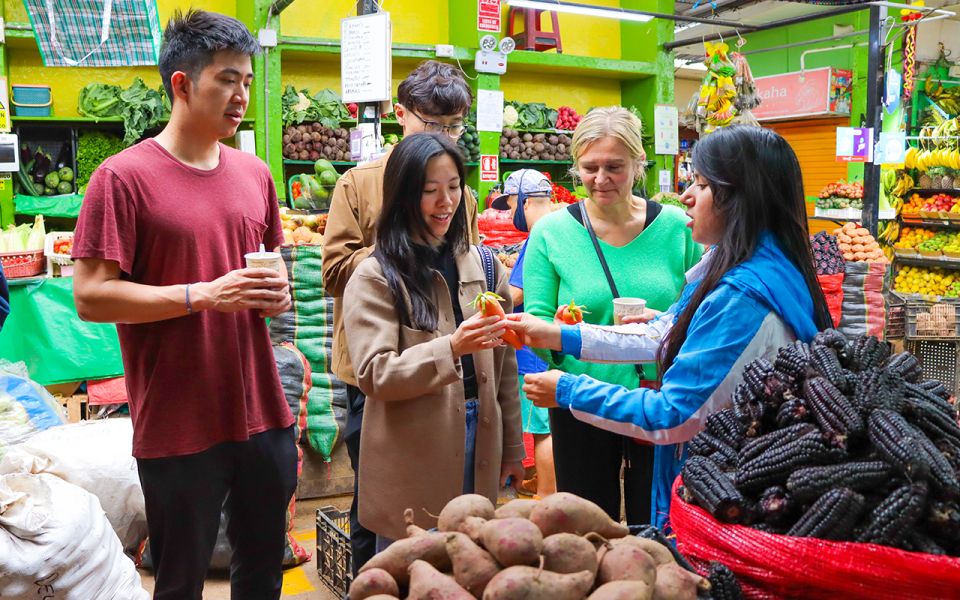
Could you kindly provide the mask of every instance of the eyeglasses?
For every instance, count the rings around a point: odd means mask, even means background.
[[[444,133],[454,139],[461,137],[466,130],[466,126],[463,124],[446,125],[438,122],[425,120],[413,111],[408,109],[408,113],[416,117],[424,126],[425,131],[436,133]]]

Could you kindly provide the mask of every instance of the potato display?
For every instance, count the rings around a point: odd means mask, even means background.
[[[365,564],[349,589],[350,600],[436,600],[692,600],[710,595],[712,582],[678,564],[671,550],[653,540],[630,536],[629,528],[611,520],[599,506],[572,494],[560,492],[542,500],[516,499],[496,509],[485,496],[466,494],[449,501],[437,518],[438,528],[429,532],[414,524],[414,509],[407,509],[404,514],[408,537],[397,541]],[[723,571],[723,598],[739,598],[741,591],[728,569]]]

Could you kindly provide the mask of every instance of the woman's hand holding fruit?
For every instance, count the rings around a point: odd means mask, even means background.
[[[450,338],[450,342],[454,357],[459,358],[464,355],[474,353],[479,351],[493,348],[500,345],[502,336],[506,332],[505,321],[499,316],[484,317],[482,313],[478,313],[464,320]]]

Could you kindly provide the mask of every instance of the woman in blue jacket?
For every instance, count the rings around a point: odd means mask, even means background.
[[[682,194],[694,240],[712,248],[687,275],[688,283],[677,302],[665,313],[647,315],[650,322],[611,327],[553,325],[526,314],[511,325],[532,346],[550,348],[583,360],[603,362],[660,362],[661,389],[629,389],[556,371],[526,376],[524,390],[537,406],[568,408],[577,418],[601,428],[656,443],[651,522],[663,525],[669,508],[670,489],[685,456],[684,444],[703,428],[706,416],[730,406],[732,393],[746,364],[758,357],[774,358],[778,348],[796,339],[810,342],[818,330],[832,326],[824,297],[817,282],[809,240],[801,174],[796,156],[784,139],[768,129],[734,125],[715,132],[699,141],[693,152],[694,183]]]

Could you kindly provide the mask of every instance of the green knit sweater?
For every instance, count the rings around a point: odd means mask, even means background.
[[[540,220],[532,230],[527,244],[523,269],[525,311],[551,322],[557,307],[573,300],[586,307],[585,321],[592,324],[609,325],[613,323],[613,296],[587,231],[567,210],[559,210]],[[679,208],[665,205],[654,221],[629,243],[618,248],[599,239],[600,244],[620,296],[646,298],[648,308],[665,311],[676,301],[685,283],[685,274],[701,257],[702,247],[692,240],[687,217]],[[546,351],[537,351],[551,366],[572,374],[587,374],[602,381],[636,389],[639,379],[634,366],[589,363]],[[645,365],[645,378],[656,379],[656,365]]]

